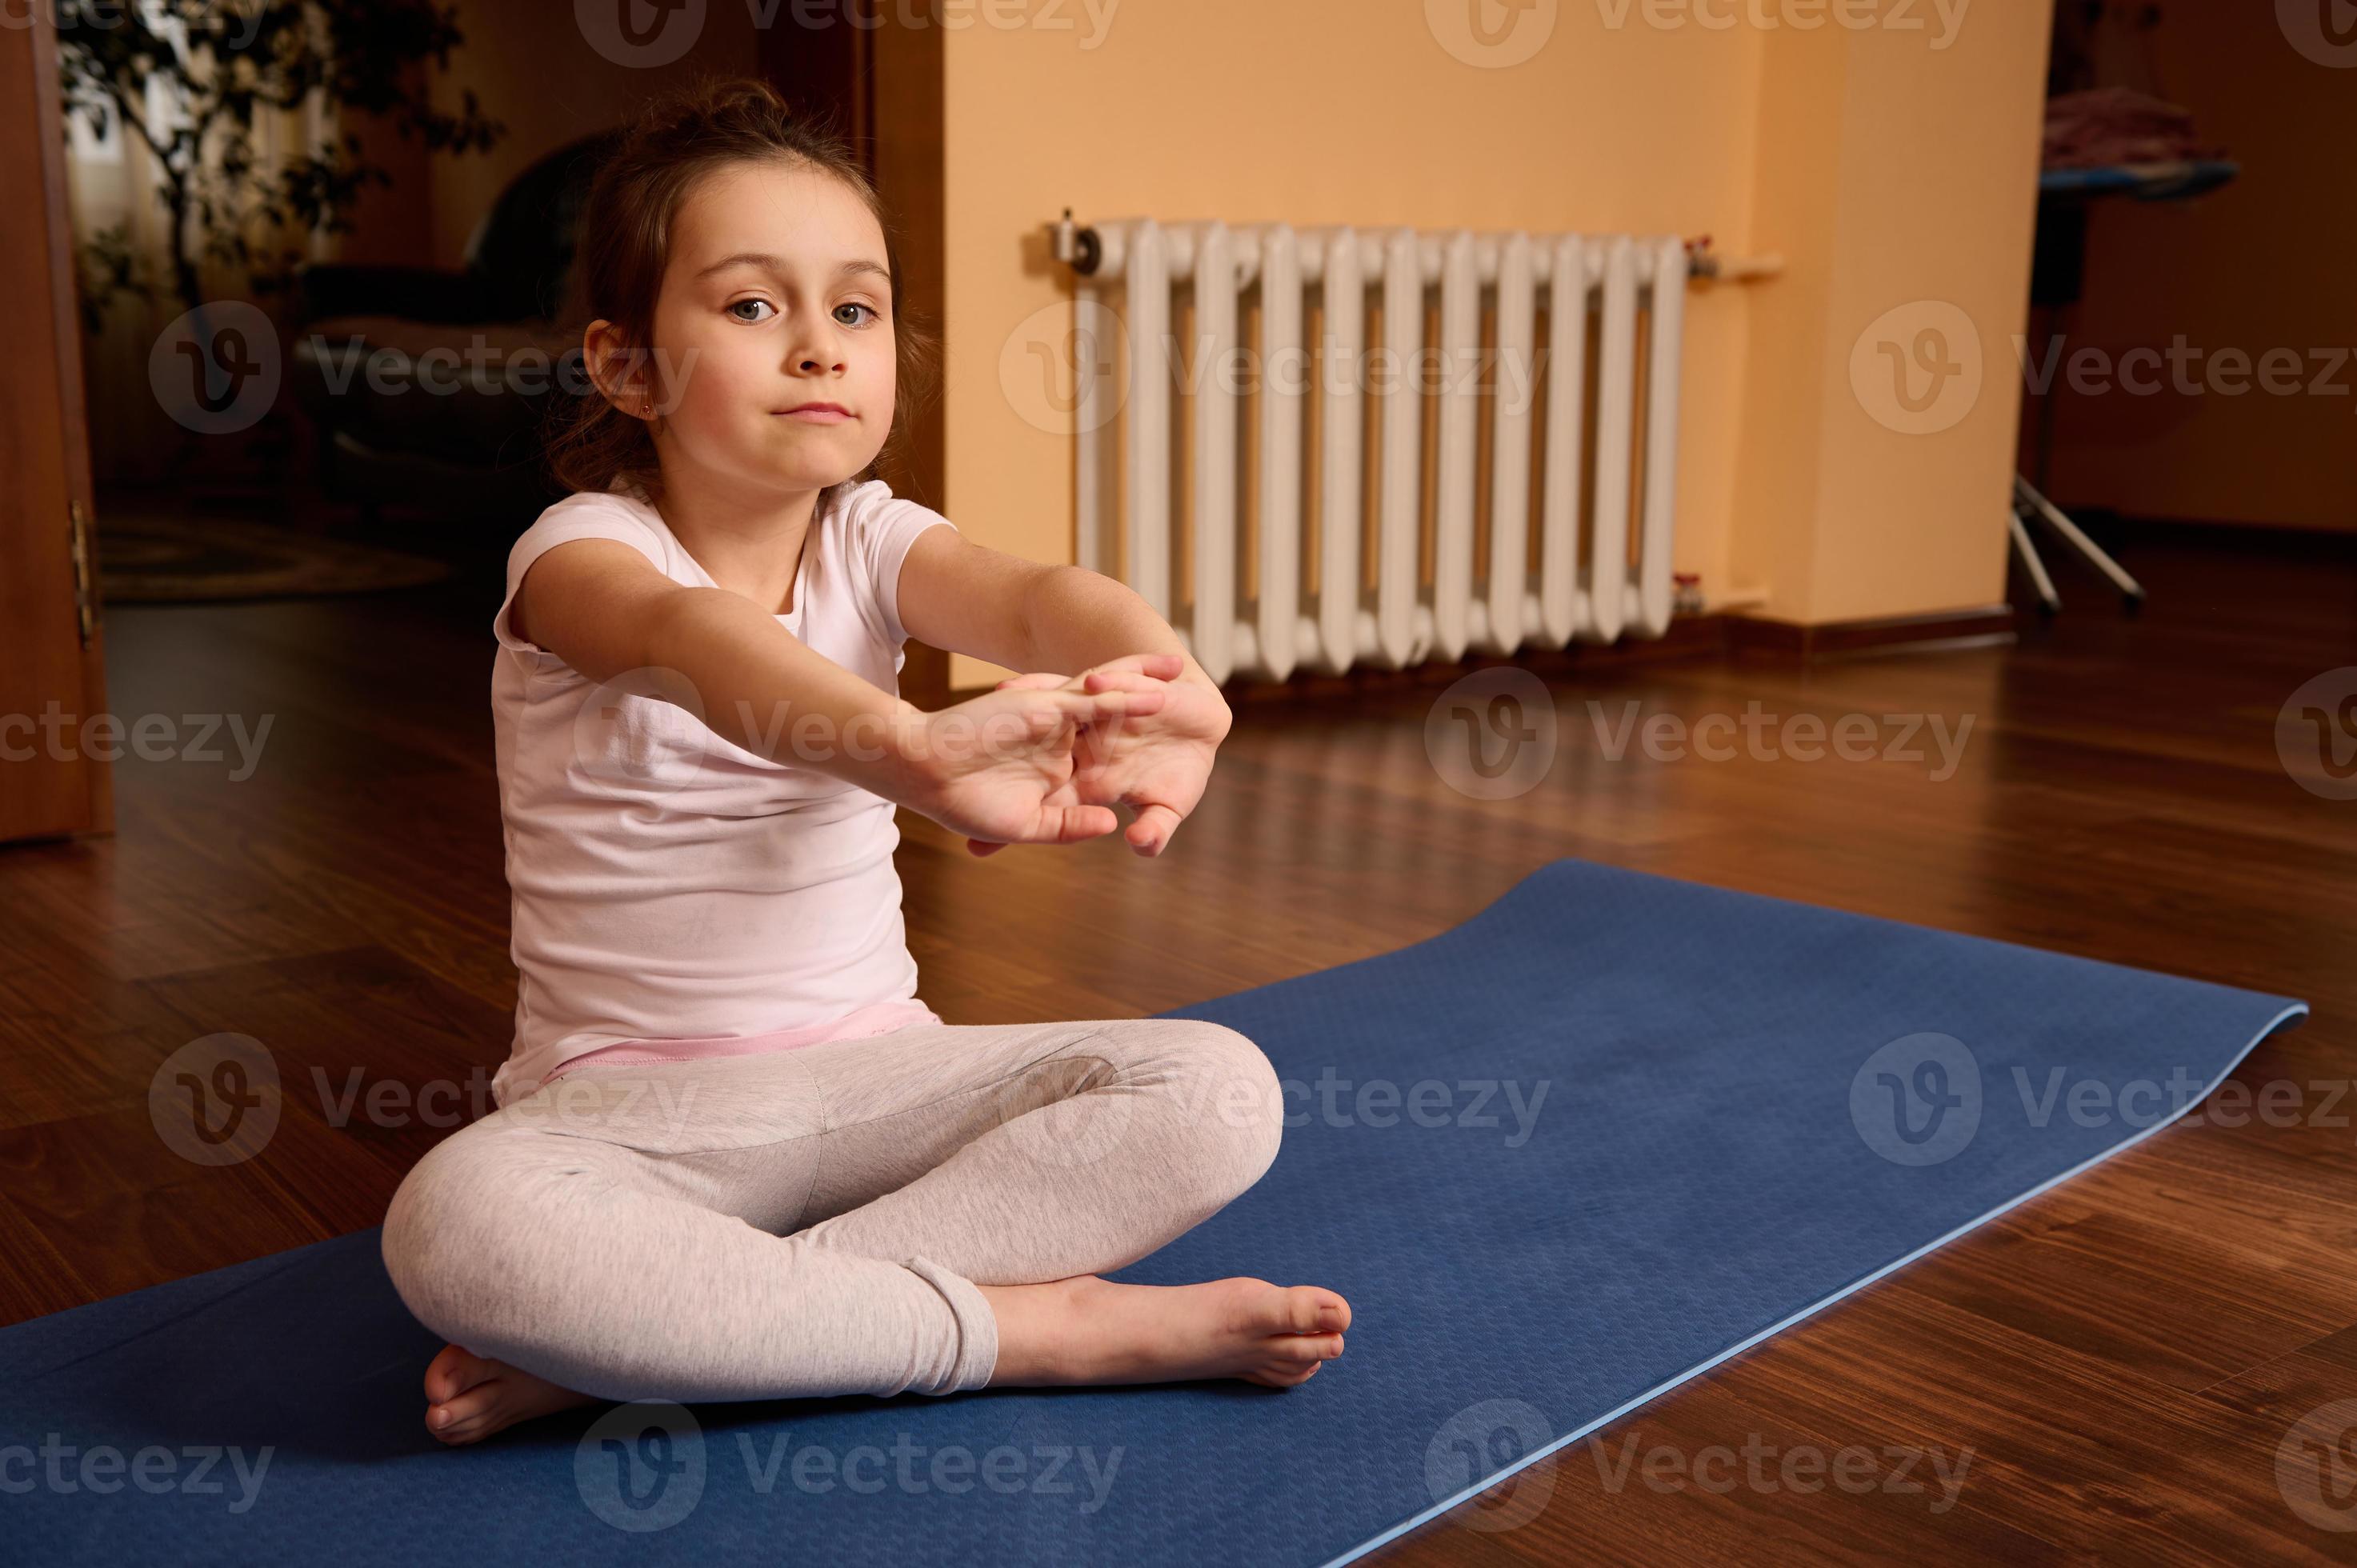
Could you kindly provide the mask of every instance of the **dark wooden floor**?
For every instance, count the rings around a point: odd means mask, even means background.
[[[1160,863],[1137,862],[1114,842],[972,860],[931,824],[905,817],[901,867],[925,996],[954,1023],[1144,1014],[1395,948],[1467,918],[1544,862],[1572,854],[2307,998],[2316,1016],[2253,1056],[2242,1079],[2298,1084],[2302,1124],[2177,1127],[1663,1400],[1458,1515],[1497,1524],[1546,1494],[1537,1517],[1508,1531],[1434,1524],[1385,1553],[1394,1561],[2349,1560],[2357,1538],[2312,1527],[2278,1490],[2276,1448],[2306,1412],[2357,1394],[2357,1104],[2322,1105],[2357,1069],[2357,805],[2307,794],[2277,765],[2273,720],[2295,687],[2357,657],[2357,563],[2348,543],[2218,545],[2184,534],[2130,547],[2155,602],[2132,624],[2081,582],[2064,619],[2014,648],[1841,661],[1552,662],[1564,746],[1546,779],[1520,799],[1485,803],[1448,788],[1424,752],[1423,716],[1454,672],[1309,705],[1245,701],[1207,800]],[[434,588],[364,599],[113,610],[110,682],[119,714],[271,715],[261,766],[237,781],[231,762],[124,760],[117,838],[0,851],[0,1320],[12,1321],[375,1224],[400,1175],[461,1115],[481,1108],[508,1041],[512,990],[487,697],[497,553],[483,574]],[[1670,714],[1937,714],[1975,722],[1960,768],[1935,781],[1931,762],[1609,760],[1589,725],[1587,701]],[[175,1155],[149,1122],[148,1084],[169,1052],[222,1030],[266,1043],[290,1083],[280,1129],[259,1158],[209,1169]],[[1714,1444],[1768,1455],[1864,1448],[1885,1481],[1893,1447],[1970,1466],[1951,1507],[1941,1491],[1703,1487],[1642,1466],[1656,1448],[1684,1476]],[[1578,1324],[1533,1324],[1534,1354],[1577,1354]],[[444,1082],[438,1125],[404,1112],[418,1086]],[[355,1088],[381,1107],[338,1125],[332,1110]]]

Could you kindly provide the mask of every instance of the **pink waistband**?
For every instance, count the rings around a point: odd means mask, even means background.
[[[826,1023],[741,1036],[719,1036],[620,1042],[594,1049],[559,1063],[544,1077],[535,1090],[584,1065],[638,1064],[682,1061],[770,1053],[848,1039],[862,1038],[919,1025],[943,1023],[937,1014],[919,999],[903,999],[870,1004]]]

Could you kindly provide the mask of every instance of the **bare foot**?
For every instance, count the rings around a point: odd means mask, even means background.
[[[578,1405],[599,1402],[595,1397],[565,1389],[501,1361],[476,1356],[454,1344],[447,1344],[430,1363],[424,1380],[428,1405],[425,1421],[429,1433],[446,1444],[461,1445],[480,1440],[515,1423]]]
[[[1176,1287],[1134,1285],[1086,1275],[1041,1284],[979,1287],[992,1305],[998,1323],[999,1356],[989,1386],[1141,1383],[1230,1377],[1280,1389],[1296,1386],[1313,1375],[1322,1362],[1340,1356],[1351,1309],[1340,1294],[1317,1286],[1281,1287],[1258,1279],[1240,1277]]]

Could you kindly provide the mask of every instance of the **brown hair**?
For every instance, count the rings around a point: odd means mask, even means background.
[[[731,164],[777,161],[834,176],[863,200],[884,232],[897,359],[896,413],[879,458],[845,484],[875,477],[884,454],[899,452],[913,413],[932,389],[939,339],[902,314],[902,272],[893,230],[879,197],[859,160],[829,124],[797,115],[769,84],[755,78],[705,79],[649,102],[598,167],[583,209],[573,291],[581,311],[576,326],[602,317],[615,324],[630,352],[651,358],[653,323],[678,211],[700,181]],[[554,399],[544,451],[551,475],[569,490],[606,491],[619,479],[660,497],[660,470],[652,434],[642,421],[615,406],[585,373],[581,397]],[[821,496],[822,511],[839,486]]]

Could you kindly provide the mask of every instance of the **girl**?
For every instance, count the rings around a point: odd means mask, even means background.
[[[397,1189],[382,1228],[384,1262],[410,1310],[449,1342],[426,1369],[427,1428],[452,1444],[590,1399],[720,1400],[1229,1377],[1286,1388],[1340,1353],[1350,1308],[1333,1291],[1235,1278],[1176,1288],[1116,1284],[1095,1276],[1151,1253],[1250,1187],[1275,1157],[1283,1106],[1266,1058],[1233,1029],[1181,1018],[958,1027],[919,1001],[892,861],[899,804],[967,836],[972,852],[1098,838],[1122,825],[1135,854],[1158,856],[1199,798],[1231,716],[1216,688],[1144,601],[1109,578],[981,549],[872,477],[925,345],[899,321],[900,276],[877,195],[849,154],[753,81],[713,86],[651,109],[596,177],[578,252],[592,316],[584,355],[598,389],[553,449],[569,495],[512,547],[492,688],[519,994],[512,1054],[493,1081],[499,1109],[430,1150]],[[907,636],[1032,672],[934,714],[896,696]]]

